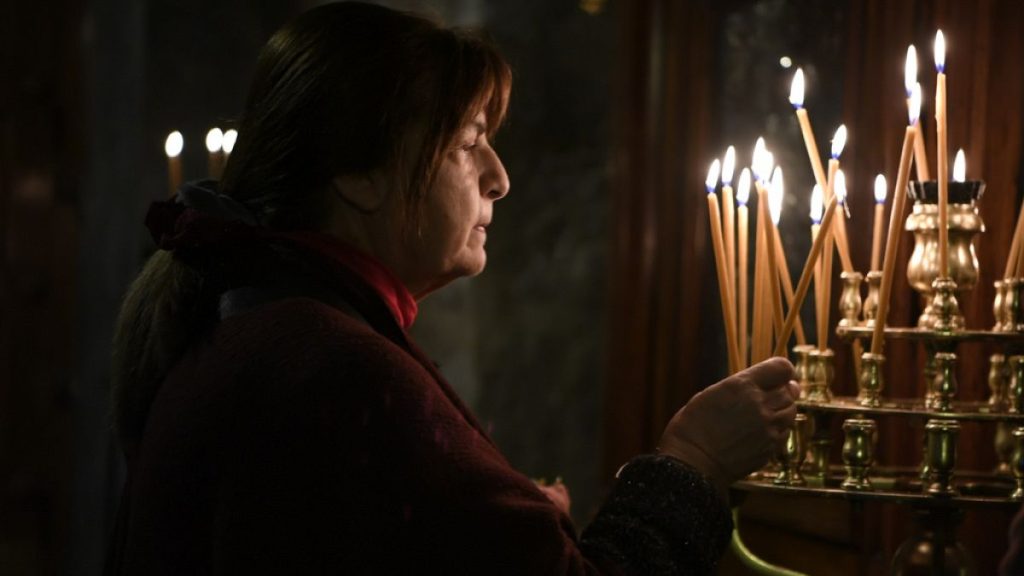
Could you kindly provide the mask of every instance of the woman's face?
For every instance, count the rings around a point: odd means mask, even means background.
[[[505,168],[488,140],[486,115],[482,111],[462,128],[444,155],[431,188],[427,191],[418,229],[407,231],[404,271],[399,273],[415,297],[419,298],[459,277],[476,275],[485,268],[487,229],[493,218],[494,202],[508,194],[510,184]]]

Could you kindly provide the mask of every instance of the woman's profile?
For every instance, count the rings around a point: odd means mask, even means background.
[[[413,574],[695,574],[712,573],[732,530],[724,488],[761,465],[786,434],[796,413],[791,365],[783,359],[772,359],[706,388],[672,418],[655,454],[639,455],[624,465],[604,506],[579,534],[571,522],[565,488],[541,486],[514,469],[408,333],[421,299],[459,277],[478,274],[485,268],[487,231],[512,185],[491,139],[504,120],[513,82],[509,66],[495,48],[473,33],[450,29],[421,17],[365,3],[341,2],[313,8],[273,35],[261,54],[239,127],[239,137],[221,181],[186,185],[173,201],[154,203],[145,219],[158,248],[126,294],[114,344],[115,427],[128,463],[128,475],[107,568],[111,574],[296,573]]]

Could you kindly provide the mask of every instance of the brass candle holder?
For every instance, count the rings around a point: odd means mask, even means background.
[[[869,419],[851,418],[844,422],[843,427],[845,438],[842,450],[842,456],[846,471],[846,477],[841,485],[842,489],[859,491],[873,489],[868,474],[874,461],[874,446],[877,435],[877,429],[875,421]]]
[[[830,349],[812,351],[808,357],[811,364],[811,376],[805,400],[812,403],[829,403],[832,399],[831,386],[835,376],[834,359],[834,352]]]
[[[812,373],[811,358],[811,353],[815,351],[815,347],[811,345],[798,345],[793,348],[793,353],[795,358],[794,365],[794,376],[800,388],[800,399],[805,398],[808,390],[811,384]]]
[[[943,412],[953,411],[953,402],[958,386],[955,372],[957,360],[956,354],[951,352],[936,352],[934,356],[934,375],[930,383],[930,393],[926,398],[926,408]]]
[[[862,305],[863,325],[869,327],[873,327],[877,313],[882,275],[882,271],[872,271],[867,274],[866,279],[868,288],[867,293]]]
[[[1024,332],[1024,278],[1012,278],[1004,281],[1004,296],[1002,306],[1002,315],[1003,321],[1001,325],[1001,331],[1008,332]]]
[[[861,369],[858,381],[858,393],[857,400],[862,406],[873,407],[881,406],[881,392],[884,388],[884,375],[883,370],[885,362],[885,355],[866,352],[861,357]]]
[[[842,272],[840,276],[843,286],[839,302],[839,308],[842,318],[839,322],[839,326],[848,327],[858,326],[860,323],[860,318],[862,309],[861,290],[861,285],[863,281],[863,275],[859,272],[854,271],[852,272]]]
[[[925,428],[926,432],[926,450],[925,459],[927,463],[928,481],[925,485],[925,491],[929,494],[935,496],[951,496],[958,493],[952,483],[956,461],[956,444],[961,424],[953,420],[945,420],[933,419],[928,421]]]
[[[993,310],[994,322],[993,331],[999,332],[1005,330],[1006,318],[1006,312],[1005,301],[1007,286],[1004,280],[997,280],[994,282],[995,294],[993,304]]]
[[[977,258],[973,245],[973,237],[984,231],[984,224],[977,210],[976,202],[984,192],[985,185],[982,181],[950,182],[948,190],[948,229],[949,271],[939,271],[938,238],[938,182],[911,182],[909,194],[914,201],[913,211],[906,220],[905,229],[914,234],[915,245],[907,270],[907,277],[912,287],[924,296],[927,304],[918,321],[918,327],[936,330],[953,330],[962,328],[963,318],[956,303],[955,292],[973,289],[977,284],[979,275]],[[934,284],[942,276],[949,280]],[[943,298],[938,302],[934,301],[937,294]]]
[[[805,461],[807,452],[807,440],[810,435],[810,421],[805,414],[798,413],[795,418],[794,425],[789,431],[785,445],[778,453],[777,458],[780,464],[780,471],[773,481],[775,485],[796,486],[802,486],[806,484],[800,470]]]
[[[1011,433],[1014,447],[1011,464],[1012,473],[1015,480],[1015,488],[1010,497],[1012,500],[1024,500],[1024,427],[1017,427]]]
[[[1009,378],[1008,391],[1008,412],[1015,414],[1024,414],[1024,356],[1020,355],[1014,355],[1009,358],[1008,363]]]

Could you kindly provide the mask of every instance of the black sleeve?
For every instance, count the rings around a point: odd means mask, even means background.
[[[630,574],[656,575],[713,574],[729,540],[733,525],[729,510],[709,480],[688,465],[668,456],[648,455],[635,458],[624,466],[611,493],[595,519],[584,531],[581,538],[581,546],[587,556],[616,564]]]

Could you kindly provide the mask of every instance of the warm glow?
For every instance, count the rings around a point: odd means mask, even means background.
[[[966,178],[966,164],[965,155],[963,149],[959,149],[955,157],[953,172],[953,180],[957,182],[964,182]]]
[[[833,187],[837,202],[841,204],[845,203],[847,195],[847,189],[845,175],[842,169],[836,171]]]
[[[766,150],[762,156],[762,161],[763,163],[760,169],[760,172],[765,180],[768,180],[768,175],[772,173],[773,167],[775,166],[774,161],[774,156],[772,152]]]
[[[814,224],[819,224],[822,218],[824,209],[823,202],[823,191],[820,185],[816,184],[813,188],[810,203],[810,218]]]
[[[844,124],[840,126],[836,131],[833,139],[831,152],[832,154],[832,158],[837,158],[841,155],[847,140],[847,130]]]
[[[206,136],[205,142],[207,149],[211,154],[219,151],[222,149],[223,137],[223,133],[221,129],[215,127],[208,132]]]
[[[917,124],[920,114],[922,95],[920,83],[915,83],[914,87],[912,91],[908,108],[909,124],[912,125]]]
[[[802,68],[798,68],[795,73],[792,81],[789,99],[792,105],[797,108],[802,108],[804,101],[805,82]]]
[[[183,149],[183,135],[178,131],[172,131],[167,137],[165,141],[165,153],[169,158],[173,158],[179,156]]]
[[[887,184],[885,176],[881,174],[878,174],[875,179],[874,184],[874,197],[876,202],[880,204],[884,203],[887,195]]]
[[[772,221],[776,226],[779,223],[783,204],[784,186],[783,173],[781,167],[776,166],[773,173],[770,186],[768,192],[768,197],[770,216]]]
[[[706,189],[709,194],[714,193],[719,177],[721,169],[721,164],[719,160],[715,159],[709,168],[707,178],[705,183]]]
[[[944,37],[940,29],[936,34],[934,46],[934,53],[936,68],[938,72],[943,73],[945,68],[945,61],[946,49]]]
[[[787,69],[792,66],[792,59],[787,56],[782,56],[779,61],[781,67]]]
[[[744,205],[748,204],[751,184],[751,174],[749,169],[745,167],[741,172],[739,179],[739,186],[736,190],[736,199],[737,203]]]
[[[913,91],[913,86],[917,83],[918,67],[918,61],[916,49],[913,45],[910,45],[907,50],[905,66],[905,88],[908,99]]]
[[[722,165],[722,181],[723,185],[730,186],[732,185],[735,163],[735,150],[733,146],[728,146],[724,158]]]
[[[765,142],[763,137],[759,137],[755,143],[751,166],[753,173],[753,178],[758,181],[763,180],[764,176],[760,171],[764,161],[763,157],[766,153],[766,149]]]
[[[233,150],[238,134],[235,129],[230,129],[224,132],[222,143],[222,149],[225,154],[230,154]]]

